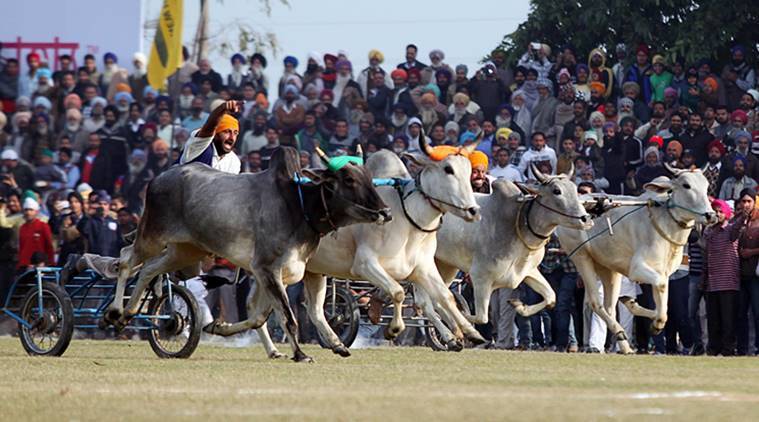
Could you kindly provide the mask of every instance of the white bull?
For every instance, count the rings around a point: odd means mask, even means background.
[[[648,201],[646,205],[614,208],[603,214],[602,218],[608,217],[613,229],[613,235],[609,234],[608,224],[598,224],[588,232],[559,227],[557,234],[563,249],[569,253],[576,251],[571,258],[575,264],[586,286],[586,294],[592,308],[606,323],[610,331],[614,334],[622,353],[628,354],[633,352],[622,327],[616,320],[615,313],[623,275],[635,282],[651,284],[656,308],[652,310],[643,308],[629,298],[622,301],[634,315],[652,318],[654,331],[662,331],[667,319],[668,278],[680,265],[684,246],[694,223],[711,224],[715,219],[707,194],[708,181],[699,170],[685,171],[666,166],[669,172],[674,176],[672,180],[661,177],[646,185],[647,192],[636,198],[625,197],[626,200]],[[599,281],[603,287],[603,304],[599,292]]]
[[[439,331],[450,350],[461,350],[463,336],[478,344],[485,341],[456,306],[453,296],[445,286],[433,261],[437,243],[436,236],[443,214],[449,212],[466,221],[479,220],[479,207],[475,201],[470,182],[471,167],[466,155],[477,146],[473,145],[467,149],[462,149],[460,154],[453,154],[440,161],[434,161],[425,154],[406,154],[405,157],[421,168],[418,176],[398,191],[393,187],[385,186],[376,188],[381,198],[395,212],[392,221],[383,226],[362,225],[340,230],[333,235],[323,237],[317,250],[307,264],[304,285],[309,316],[323,339],[329,343],[333,351],[343,356],[350,354],[328,324],[324,316],[323,306],[326,290],[326,275],[344,279],[365,280],[389,294],[394,306],[393,317],[386,332],[387,337],[394,338],[405,328],[401,311],[405,293],[398,281],[405,280],[413,282],[417,288],[419,304]],[[408,176],[400,159],[390,151],[380,151],[371,156],[366,165],[376,177]],[[269,355],[278,355],[265,330],[259,329],[258,333]],[[444,325],[435,311],[436,306],[454,332]]]
[[[532,170],[539,182],[527,188],[534,191],[534,197],[526,198],[518,187],[510,181],[499,180],[492,183],[492,195],[476,195],[476,199],[481,208],[482,218],[480,222],[463,224],[457,220],[447,218],[438,234],[438,245],[435,255],[438,268],[445,282],[450,285],[458,270],[469,272],[473,284],[475,304],[475,314],[471,321],[483,324],[488,322],[488,312],[491,295],[494,290],[503,287],[515,289],[523,280],[545,299],[539,303],[527,307],[516,301],[512,302],[520,314],[526,316],[531,315],[546,307],[554,307],[556,298],[553,290],[537,268],[545,253],[544,245],[558,225],[583,230],[590,228],[594,224],[578,199],[576,187],[567,176],[545,176],[533,165]]]

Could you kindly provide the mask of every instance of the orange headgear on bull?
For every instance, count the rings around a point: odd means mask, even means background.
[[[451,155],[455,155],[459,154],[468,157],[474,151],[475,151],[482,137],[482,131],[472,144],[462,147],[458,147],[447,145],[441,145],[433,147],[427,144],[423,128],[419,139],[420,148],[424,154],[434,161],[441,161]]]

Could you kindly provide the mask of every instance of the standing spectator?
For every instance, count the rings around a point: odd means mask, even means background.
[[[192,75],[191,79],[193,84],[197,86],[202,86],[204,81],[210,82],[210,87],[213,92],[219,93],[223,85],[222,78],[220,74],[212,69],[211,62],[207,59],[201,59],[198,63],[199,69],[194,73]]]
[[[739,230],[738,250],[740,257],[740,285],[737,331],[737,355],[746,355],[750,352],[749,337],[749,326],[748,315],[750,310],[753,317],[754,336],[756,348],[759,352],[759,279],[757,279],[756,270],[759,259],[759,210],[755,208],[756,189],[751,188],[745,188],[740,193],[739,199],[741,212],[737,218],[736,224]]]
[[[739,155],[734,158],[733,163],[733,169],[732,176],[728,177],[723,183],[719,195],[719,199],[728,200],[733,200],[738,201],[740,198],[740,194],[745,188],[756,189],[757,187],[757,182],[746,174],[746,168],[748,167],[748,163],[747,159]]]
[[[234,93],[241,93],[242,89],[244,83],[250,80],[250,75],[245,71],[244,66],[246,63],[245,57],[241,53],[236,53],[231,58],[232,70],[228,76],[226,87]]]
[[[534,132],[532,135],[532,141],[531,148],[523,153],[518,166],[519,170],[521,174],[526,174],[528,180],[534,180],[535,178],[530,167],[530,163],[534,163],[538,166],[545,164],[551,169],[550,174],[556,174],[557,162],[557,157],[555,151],[550,147],[546,145],[545,135],[541,132]]]
[[[671,85],[673,76],[670,72],[666,70],[664,57],[660,55],[655,55],[652,60],[652,74],[648,77],[651,88],[651,101],[664,101],[664,91]]]
[[[499,106],[506,101],[508,97],[508,93],[502,82],[499,78],[494,65],[488,64],[481,69],[469,83],[469,88],[471,92],[471,99],[481,107],[484,119],[494,121]]]
[[[5,67],[0,74],[0,103],[4,112],[10,114],[16,111],[16,107],[15,103],[20,94],[19,79],[19,62],[15,59],[8,59]]]
[[[746,91],[755,87],[756,85],[756,80],[755,71],[746,60],[746,49],[743,45],[737,44],[731,48],[731,59],[730,63],[726,64],[722,72],[723,76],[729,71],[733,72],[737,75],[736,83],[741,90]]]
[[[44,253],[46,262],[50,265],[54,265],[54,255],[53,240],[50,226],[37,218],[40,208],[38,202],[32,198],[28,197],[23,201],[23,210],[25,223],[21,227],[19,233],[19,256],[18,269],[23,271],[29,268],[32,264],[32,256],[36,253]]]
[[[118,257],[122,246],[119,236],[118,229],[118,222],[108,214],[111,199],[107,192],[101,191],[96,195],[92,195],[90,202],[90,215],[78,222],[77,229],[85,239],[86,245],[86,252],[103,256]]]
[[[733,211],[726,202],[718,199],[713,201],[712,205],[718,220],[717,224],[706,229],[704,235],[706,243],[705,255],[706,259],[706,275],[708,339],[707,354],[714,356],[720,354],[724,356],[731,356],[735,354],[736,346],[736,323],[738,315],[740,282],[739,273],[738,234],[734,228],[735,223],[728,223]]]
[[[496,154],[496,163],[490,171],[491,176],[497,179],[505,179],[514,182],[524,182],[524,175],[519,171],[518,167],[510,162],[510,150],[507,148],[500,148]]]
[[[556,98],[551,95],[551,85],[550,81],[544,79],[538,81],[538,89],[539,99],[532,109],[532,131],[545,133],[546,141],[552,146],[556,144],[556,135],[550,136],[546,134],[554,132],[555,118],[555,112],[559,102]]]
[[[295,145],[295,135],[302,125],[305,118],[305,109],[302,105],[295,101],[298,95],[297,90],[292,84],[285,87],[284,100],[280,106],[274,110],[274,115],[276,116],[277,124],[282,133],[281,134],[280,143],[287,145]]]
[[[6,182],[12,187],[24,190],[30,189],[35,185],[34,172],[28,163],[20,159],[15,150],[11,149],[5,149],[0,156],[0,160],[2,160],[3,171],[6,175]]]
[[[393,89],[393,82],[390,76],[391,75],[379,66],[384,60],[384,55],[379,50],[371,49],[368,54],[369,66],[360,72],[357,82],[361,90],[361,94],[363,98],[368,98],[369,91],[374,85],[372,81],[375,73],[381,73],[383,76],[384,83],[389,89]]]
[[[385,74],[379,71],[375,71],[370,74],[369,87],[367,91],[366,98],[369,107],[369,111],[374,115],[375,119],[387,116],[393,96],[392,90],[385,85]]]
[[[640,44],[636,51],[636,61],[629,69],[625,77],[626,82],[636,82],[642,91],[642,100],[648,105],[652,99],[652,91],[651,82],[649,78],[653,72],[652,71],[652,67],[649,63],[649,48],[644,44]]]
[[[414,44],[408,44],[406,47],[406,51],[405,55],[406,61],[397,65],[397,68],[403,70],[408,71],[412,69],[416,69],[420,71],[426,67],[427,65],[417,60],[418,47]]]
[[[94,188],[100,190],[113,191],[115,182],[118,177],[127,173],[128,165],[126,159],[126,145],[117,143],[117,140],[112,143],[107,143],[102,140],[99,133],[90,133],[88,148],[83,155],[80,163],[81,181],[88,184]]]

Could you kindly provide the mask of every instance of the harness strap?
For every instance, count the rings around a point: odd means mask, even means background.
[[[550,237],[551,236],[545,236],[535,233],[531,227],[529,221],[529,208],[525,216],[526,220],[526,224],[531,233],[542,240],[537,246],[532,246],[528,243],[521,230],[521,219],[522,211],[525,205],[524,201],[520,206],[518,210],[517,217],[515,221],[515,229],[517,236],[520,240],[529,250],[534,251],[538,250],[544,247]],[[532,200],[529,201],[531,208]]]
[[[440,199],[432,196],[426,193],[423,188],[421,181],[421,177],[422,173],[427,169],[425,168],[417,174],[415,178],[416,188],[425,199],[429,202],[432,207],[441,213],[445,213],[446,212],[432,202],[433,200],[437,202],[462,211],[467,211],[467,208],[453,204],[449,202]]]
[[[670,243],[676,246],[681,247],[685,246],[687,244],[687,240],[683,243],[677,242],[667,235],[659,225],[654,217],[651,206],[648,206],[648,212],[652,225],[657,233],[666,240]],[[667,210],[670,215],[673,219],[675,221],[679,223],[669,212],[669,206]],[[680,226],[684,229],[688,228]]]
[[[410,215],[407,210],[405,203],[405,199],[413,193],[416,189],[412,190],[409,194],[404,197],[401,185],[395,185],[395,189],[399,196],[403,212],[405,216],[412,225],[412,226],[421,231],[427,233],[433,233],[438,231],[442,227],[443,219],[442,214],[438,224],[435,228],[431,229],[426,229],[420,226]],[[439,209],[433,205],[433,208],[440,210]]]

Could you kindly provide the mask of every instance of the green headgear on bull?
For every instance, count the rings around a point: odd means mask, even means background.
[[[362,148],[361,148],[360,143],[357,147],[357,151],[358,156],[353,156],[347,155],[329,158],[319,147],[314,147],[317,153],[328,169],[334,172],[339,170],[349,163],[352,163],[358,166],[362,166],[364,164]]]

